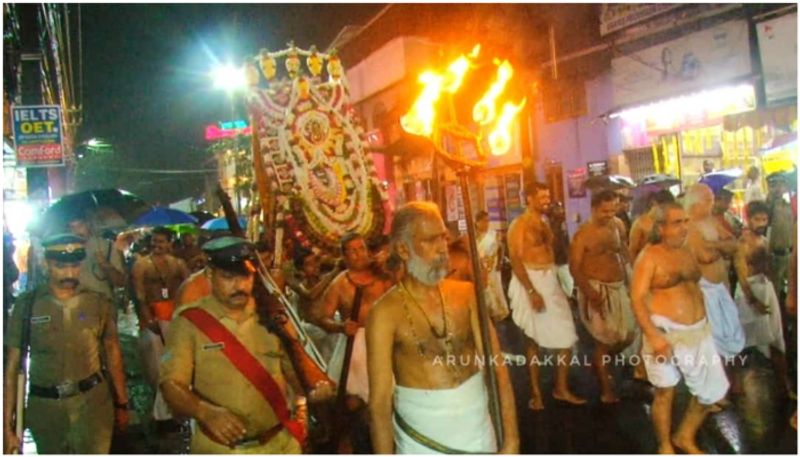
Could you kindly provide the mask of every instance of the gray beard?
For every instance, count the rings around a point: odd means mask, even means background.
[[[406,265],[407,273],[418,281],[429,286],[435,286],[447,276],[448,258],[446,255],[444,257],[427,264],[421,257],[412,252]]]

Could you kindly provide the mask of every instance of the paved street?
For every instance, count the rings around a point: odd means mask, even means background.
[[[529,394],[529,378],[526,366],[511,366],[511,374],[515,392],[521,436],[521,453],[611,453],[630,454],[653,453],[658,449],[649,413],[652,395],[644,384],[627,380],[616,386],[621,402],[610,407],[599,403],[599,390],[591,368],[586,366],[572,367],[570,380],[573,391],[589,400],[588,405],[578,407],[559,402],[548,396],[552,386],[552,368],[542,368],[542,391],[545,395],[545,412],[534,412],[527,409]],[[710,453],[776,453],[797,454],[796,433],[787,423],[797,403],[777,396],[774,375],[768,360],[757,353],[748,351],[747,365],[736,374],[743,380],[744,394],[733,398],[733,406],[722,412],[709,416],[699,434],[698,440],[702,448]],[[524,354],[522,334],[510,319],[498,324],[498,331],[504,351],[519,354]],[[581,363],[590,356],[591,346],[590,339],[581,325],[577,325],[580,338],[577,355]],[[689,394],[682,383],[677,394],[673,418],[676,423],[681,417]],[[617,380],[621,373],[617,369]]]
[[[572,367],[570,380],[574,391],[590,400],[586,406],[577,407],[558,402],[547,396],[552,387],[552,369],[544,368],[542,372],[542,389],[546,396],[546,409],[542,413],[528,410],[529,380],[526,366],[511,366],[511,374],[517,403],[521,437],[521,452],[529,454],[554,453],[642,454],[656,452],[656,441],[649,414],[651,393],[644,384],[627,380],[618,385],[619,403],[610,407],[600,404],[596,381],[589,366]],[[699,435],[699,444],[709,453],[766,453],[797,454],[796,433],[787,423],[797,403],[777,396],[774,375],[768,360],[756,352],[749,351],[745,368],[737,372],[744,389],[743,395],[733,397],[733,406],[708,418]],[[148,421],[144,407],[152,396],[152,391],[143,381],[136,351],[136,335],[135,316],[120,314],[120,324],[129,386],[134,410],[133,423],[128,434],[115,440],[113,453],[180,453],[186,449],[185,435],[177,431],[156,432],[155,424]],[[522,334],[508,319],[497,326],[504,352],[523,354]],[[577,355],[581,363],[590,355],[591,343],[582,327],[578,326],[580,338]],[[682,384],[675,405],[675,421],[679,420],[689,395]]]

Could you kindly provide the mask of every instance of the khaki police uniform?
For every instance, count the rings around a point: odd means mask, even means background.
[[[31,431],[39,453],[78,454],[104,454],[109,452],[114,424],[113,406],[109,382],[104,379],[84,392],[63,398],[47,398],[35,395],[33,386],[41,387],[52,391],[53,387],[69,382],[77,382],[101,374],[101,355],[104,339],[116,337],[116,327],[111,319],[113,312],[111,302],[103,294],[80,288],[75,296],[65,301],[58,300],[51,294],[46,284],[33,291],[22,295],[15,303],[5,336],[5,345],[20,349],[24,307],[32,301],[29,382],[31,387],[25,417],[25,424]]]
[[[279,421],[268,402],[250,382],[229,360],[222,352],[221,344],[213,342],[191,322],[179,314],[184,310],[194,307],[202,308],[220,321],[251,353],[267,370],[281,388],[287,400],[287,384],[283,373],[291,368],[291,364],[277,337],[268,331],[260,324],[252,301],[246,306],[244,319],[241,323],[227,317],[223,305],[211,294],[193,303],[186,304],[177,310],[168,332],[165,350],[160,366],[160,383],[171,380],[190,387],[195,394],[209,402],[226,408],[242,420],[247,430],[245,441],[260,436],[277,425]],[[292,454],[302,452],[299,444],[284,427],[271,439],[262,445],[257,444],[238,446],[232,449],[214,441],[194,423],[191,449],[193,453],[213,454],[224,453],[276,454]]]
[[[79,276],[80,283],[84,288],[98,292],[106,295],[113,300],[114,296],[113,287],[110,280],[97,262],[97,256],[99,252],[109,263],[112,267],[121,273],[125,272],[122,254],[115,246],[113,242],[96,236],[92,236],[86,240],[85,247],[86,257],[82,264],[80,278]]]

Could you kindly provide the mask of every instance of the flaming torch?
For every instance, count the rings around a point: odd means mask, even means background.
[[[476,237],[468,180],[472,170],[484,168],[489,161],[483,145],[487,144],[492,155],[498,156],[506,154],[512,146],[511,128],[515,118],[525,105],[526,98],[517,103],[505,102],[498,117],[496,105],[513,76],[513,68],[507,60],[502,61],[494,60],[497,67],[496,77],[484,95],[477,101],[472,110],[473,119],[478,126],[477,132],[459,124],[454,112],[452,98],[457,94],[466,73],[472,68],[481,46],[477,45],[469,55],[462,55],[448,65],[444,72],[428,70],[420,74],[418,80],[424,87],[408,112],[400,120],[402,128],[408,133],[430,139],[436,155],[444,158],[446,163],[455,169],[459,177],[467,225],[482,341],[487,356],[492,356],[493,349],[489,331],[489,315],[484,294],[484,287],[481,279]],[[484,372],[489,395],[489,405],[498,444],[502,448],[503,435],[497,378],[494,369],[489,369]],[[459,146],[454,153],[447,150],[444,139],[447,135],[473,144],[477,153],[477,159],[464,157]],[[450,109],[442,111],[447,115],[439,116],[437,108],[444,92],[449,96]]]

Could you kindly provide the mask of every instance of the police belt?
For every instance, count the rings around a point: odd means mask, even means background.
[[[90,376],[80,381],[67,381],[58,385],[50,387],[45,387],[34,385],[30,385],[30,394],[38,397],[54,399],[62,399],[78,395],[88,391],[98,384],[104,381],[100,373],[95,373]]]
[[[202,431],[208,438],[217,443],[228,447],[232,449],[245,449],[262,446],[266,444],[281,432],[284,428],[282,424],[278,423],[277,425],[254,437],[244,438],[229,445],[226,445],[218,440],[210,433],[201,426]]]

